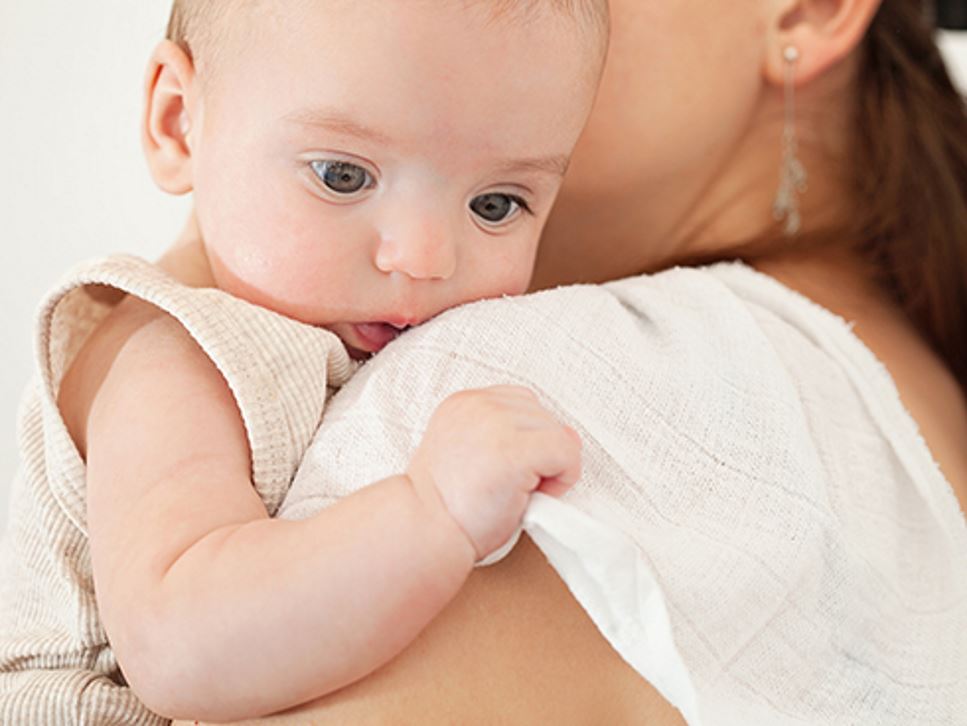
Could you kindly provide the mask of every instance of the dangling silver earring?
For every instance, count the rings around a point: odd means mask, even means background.
[[[787,237],[795,236],[801,228],[801,218],[799,208],[799,194],[805,192],[807,187],[807,174],[803,165],[798,158],[798,143],[795,125],[795,66],[799,58],[799,50],[794,46],[787,46],[782,55],[786,62],[785,73],[785,118],[782,139],[782,158],[779,188],[773,206],[773,216],[777,222],[784,222],[783,231]]]

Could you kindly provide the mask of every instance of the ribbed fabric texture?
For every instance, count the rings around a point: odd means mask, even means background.
[[[368,365],[334,398],[281,510],[282,517],[305,518],[360,487],[404,468],[438,402],[455,390],[498,384],[525,384],[580,434],[583,441],[583,478],[560,502],[533,501],[524,525],[612,646],[699,726],[860,726],[967,725],[967,526],[952,491],[929,453],[887,372],[842,320],[749,267],[737,264],[677,270],[596,287],[570,287],[521,298],[483,302],[452,311],[398,339]],[[665,609],[669,617],[646,620],[641,614]]]
[[[0,725],[9,726],[160,724],[168,722],[147,710],[126,686],[99,619],[95,602],[86,522],[85,467],[64,426],[55,402],[60,381],[88,335],[110,310],[105,287],[122,291],[156,305],[181,323],[220,370],[232,390],[242,414],[251,450],[254,485],[272,514],[278,508],[317,425],[331,389],[343,385],[355,368],[341,343],[332,333],[291,320],[217,290],[186,288],[149,263],[136,257],[118,256],[80,266],[47,296],[40,311],[37,340],[39,377],[29,386],[19,417],[19,442],[23,461],[11,494],[9,522],[0,553]]]

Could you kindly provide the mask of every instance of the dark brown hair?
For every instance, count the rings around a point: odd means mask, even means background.
[[[858,102],[851,164],[856,205],[852,239],[857,239],[886,287],[949,365],[962,386],[967,386],[967,109],[963,98],[955,89],[936,44],[928,15],[921,0],[885,0],[864,43],[858,78]]]
[[[706,264],[728,258],[753,262],[789,250],[806,251],[850,245],[862,255],[877,282],[888,292],[947,364],[963,388],[967,389],[967,104],[953,84],[935,39],[930,3],[921,0],[884,0],[859,50],[846,157],[835,161],[848,198],[845,210],[832,221],[804,231],[782,245],[783,225],[778,223],[753,238],[733,245],[725,254],[697,255],[680,264]]]

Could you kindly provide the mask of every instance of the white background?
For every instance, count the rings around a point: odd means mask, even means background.
[[[17,463],[15,420],[19,397],[33,370],[32,319],[41,294],[71,265],[83,259],[126,250],[153,259],[175,238],[188,211],[188,199],[168,197],[153,186],[143,161],[138,134],[144,68],[151,48],[163,35],[170,3],[166,0],[87,0],[78,3],[61,0],[0,0],[0,221],[2,225],[0,305],[0,326],[6,351],[0,361],[0,530],[5,526],[9,488]],[[950,52],[958,67],[963,87],[967,89],[967,35],[947,39]]]

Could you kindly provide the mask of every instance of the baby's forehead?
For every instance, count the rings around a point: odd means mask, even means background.
[[[183,47],[202,71],[211,72],[225,54],[226,46],[247,32],[258,32],[261,26],[278,24],[282,14],[314,12],[335,13],[348,10],[350,4],[357,6],[367,0],[275,0],[269,3],[262,0],[174,0],[167,35],[168,39]],[[598,61],[603,64],[609,29],[608,0],[408,0],[394,6],[394,11],[409,8],[416,11],[419,5],[454,5],[476,14],[478,18],[482,15],[493,25],[547,22],[548,18],[572,22],[586,33]],[[381,13],[380,4],[389,0],[375,0],[371,4],[373,13]]]
[[[514,21],[488,16],[464,17],[466,0],[331,0],[340,11],[329,14],[327,1],[303,16],[295,12],[276,15],[268,26],[234,41],[221,66],[203,83],[205,139],[246,139],[246,149],[285,158],[327,150],[381,162],[384,168],[402,168],[403,163],[440,177],[474,176],[482,169],[504,169],[508,163],[526,161],[528,169],[562,168],[587,117],[596,86],[596,52],[568,17]]]

